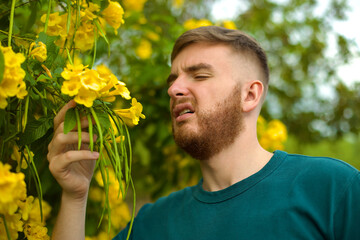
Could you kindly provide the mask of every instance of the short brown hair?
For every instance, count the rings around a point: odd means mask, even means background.
[[[216,26],[207,26],[190,30],[184,33],[176,40],[171,56],[171,63],[175,59],[178,54],[186,47],[192,44],[197,43],[204,43],[223,44],[227,45],[231,47],[236,51],[248,54],[255,57],[258,61],[263,73],[264,79],[262,80],[265,86],[265,90],[267,88],[269,80],[269,71],[266,54],[265,52],[256,40],[245,33],[241,31],[228,29],[222,27]]]

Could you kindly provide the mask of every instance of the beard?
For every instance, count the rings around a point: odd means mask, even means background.
[[[243,117],[241,101],[241,91],[238,83],[231,94],[222,101],[216,104],[214,108],[210,111],[202,112],[200,111],[196,112],[198,123],[198,132],[191,131],[187,131],[186,126],[182,126],[183,129],[180,129],[181,125],[187,124],[186,122],[178,124],[178,126],[174,126],[177,124],[173,119],[172,128],[175,143],[194,158],[200,160],[206,160],[210,158],[223,150],[233,143],[243,127]]]

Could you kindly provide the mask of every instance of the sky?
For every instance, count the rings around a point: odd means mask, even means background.
[[[352,40],[354,40],[357,45],[357,50],[360,51],[360,33],[357,29],[360,22],[360,0],[348,0],[348,5],[351,7],[347,13],[348,17],[346,21],[338,21],[333,23],[333,27],[334,31],[343,35]],[[229,19],[233,18],[240,12],[244,11],[244,0],[219,0],[214,4],[212,14],[216,20]],[[360,64],[360,57],[354,57],[347,65],[339,66],[338,73],[341,79],[343,79],[345,84],[350,87],[355,82],[360,82],[360,76],[359,72]],[[323,8],[324,10],[331,0],[318,0],[319,4],[319,13]],[[333,45],[330,41],[329,45],[328,54],[331,55],[333,50],[331,46]],[[282,2],[286,0],[284,0],[276,0]]]

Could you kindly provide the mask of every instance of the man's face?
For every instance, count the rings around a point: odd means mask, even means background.
[[[176,143],[195,158],[202,160],[207,159],[218,153],[232,143],[239,134],[243,125],[242,120],[241,97],[241,79],[240,72],[243,64],[241,58],[233,53],[229,47],[222,45],[210,45],[197,43],[187,47],[177,56],[173,62],[170,75],[168,79],[169,85],[168,93],[170,97],[170,108],[172,120],[173,135]]]

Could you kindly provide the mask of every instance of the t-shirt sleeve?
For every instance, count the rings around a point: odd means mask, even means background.
[[[360,221],[360,171],[345,185],[345,190],[341,198],[338,206],[336,211],[334,215],[334,231],[335,239],[344,240],[360,239],[360,229],[359,225]]]

